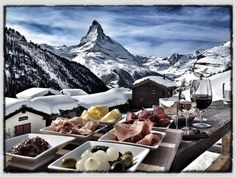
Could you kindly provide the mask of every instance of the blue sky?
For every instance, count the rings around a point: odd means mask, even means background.
[[[93,20],[97,20],[101,25],[106,35],[120,43],[133,54],[149,56],[153,55],[163,57],[168,56],[175,52],[183,54],[191,53],[199,49],[204,49],[212,47],[226,41],[230,40],[230,26],[231,22],[230,11],[229,7],[211,6],[206,7],[196,6],[39,6],[33,7],[27,6],[17,7],[6,7],[6,26],[13,28],[17,30],[27,38],[25,39],[38,43],[45,43],[56,46],[65,45],[78,45],[81,39],[87,32]]]

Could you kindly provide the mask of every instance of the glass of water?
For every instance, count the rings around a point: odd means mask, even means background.
[[[223,83],[222,87],[223,101],[224,104],[231,104],[232,91],[231,90],[231,84],[229,83]]]
[[[179,102],[178,97],[171,97],[169,98],[160,98],[159,101],[159,106],[165,109],[165,113],[170,117],[173,119],[174,119],[176,129],[178,129],[178,118],[179,106]]]

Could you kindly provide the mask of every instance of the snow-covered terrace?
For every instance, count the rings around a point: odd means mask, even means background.
[[[51,114],[56,114],[60,113],[60,110],[64,111],[65,110],[70,110],[79,106],[79,105],[75,100],[68,96],[64,95],[53,95],[49,96],[44,96],[38,97],[31,99],[32,102],[41,103],[49,107],[51,111]]]
[[[60,91],[62,94],[69,96],[75,96],[84,95],[88,95],[88,93],[87,93],[81,89],[64,89]]]
[[[79,106],[86,108],[88,108],[94,105],[107,105],[110,107],[122,105],[128,102],[132,97],[132,90],[125,88],[114,88],[104,92],[92,94],[88,94],[80,89],[64,89],[60,91],[66,95],[60,95],[63,94],[53,89],[37,88],[31,88],[17,94],[19,98],[6,98],[5,112],[7,116],[8,115],[24,106],[35,109],[35,110],[49,114],[56,114],[60,113],[60,110],[64,111],[65,110],[70,110]],[[43,95],[47,95],[49,91],[56,94],[56,95],[41,96]]]
[[[132,93],[129,89],[125,88],[114,88],[104,92],[98,93],[86,95],[76,96],[72,96],[71,98],[75,99],[81,107],[88,108],[94,105],[108,105],[108,107],[114,107],[112,106],[122,105],[126,103],[132,97]]]

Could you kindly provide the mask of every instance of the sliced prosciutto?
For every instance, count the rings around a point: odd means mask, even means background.
[[[136,142],[143,138],[144,137],[148,134],[149,134],[153,126],[153,123],[149,120],[142,121],[136,120],[135,120],[133,124],[130,124],[118,123],[114,126],[114,130],[111,134],[111,131],[108,135],[112,140],[116,139],[119,141]]]
[[[161,138],[160,137],[158,134],[153,134],[149,133],[151,134],[146,135],[144,138],[137,142],[139,144],[147,145],[151,145],[155,144],[160,141]]]
[[[124,141],[130,138],[141,134],[142,131],[145,124],[145,122],[143,121],[138,121],[136,120],[130,127],[129,124],[121,124],[115,125],[115,129],[114,133],[118,140],[120,141]]]

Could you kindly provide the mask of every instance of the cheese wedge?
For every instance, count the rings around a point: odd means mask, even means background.
[[[120,111],[117,109],[113,109],[113,110],[106,114],[101,120],[101,121],[105,122],[109,122],[113,123],[120,119],[121,115]]]

